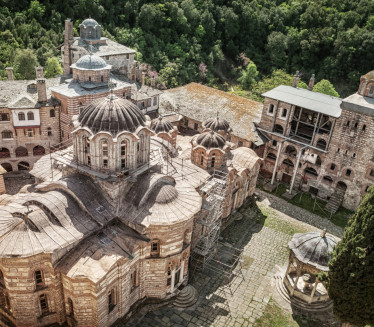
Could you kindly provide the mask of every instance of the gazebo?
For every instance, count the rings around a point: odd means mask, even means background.
[[[335,238],[324,230],[321,232],[298,233],[294,235],[292,239],[288,244],[290,250],[289,263],[283,281],[285,288],[288,290],[290,297],[310,304],[312,303],[325,302],[329,300],[326,288],[324,283],[318,279],[317,275],[321,272],[328,272],[329,268],[328,263],[330,259],[330,255],[337,242]]]

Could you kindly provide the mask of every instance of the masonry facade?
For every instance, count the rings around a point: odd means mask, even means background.
[[[258,128],[271,139],[267,144],[264,159],[263,170],[268,173],[272,183],[282,181],[290,185],[290,189],[300,189],[310,192],[327,201],[326,210],[334,213],[340,205],[352,210],[356,208],[369,187],[374,184],[373,155],[373,146],[370,140],[373,136],[373,102],[370,90],[373,84],[372,72],[362,76],[359,91],[343,100],[329,96],[312,92],[312,80],[310,90],[305,90],[294,87],[281,86],[264,94],[265,98],[261,121]]]

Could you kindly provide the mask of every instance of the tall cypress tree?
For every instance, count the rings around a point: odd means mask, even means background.
[[[328,282],[327,285],[329,295],[333,302],[333,306],[334,314],[343,322],[349,323],[359,327],[369,324],[374,325],[374,187],[371,187],[345,229],[342,239],[335,248],[332,254],[332,258],[329,264]]]

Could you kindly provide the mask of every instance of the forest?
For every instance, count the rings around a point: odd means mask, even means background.
[[[92,17],[103,26],[104,35],[137,50],[137,60],[151,64],[155,72],[168,88],[195,81],[222,88],[241,83],[243,89],[248,88],[280,70],[288,75],[300,71],[302,80],[307,83],[314,72],[317,81],[326,79],[333,83],[339,94],[343,96],[356,91],[360,76],[373,69],[374,55],[374,0],[156,0],[74,0],[54,1],[0,0],[0,76],[6,78],[5,66],[17,66],[20,49],[31,49],[37,63],[44,66],[49,58],[59,56],[56,47],[63,42],[64,19],[71,18],[74,22],[75,35],[79,34],[79,25],[85,18]],[[252,82],[244,77],[249,62],[256,71]]]

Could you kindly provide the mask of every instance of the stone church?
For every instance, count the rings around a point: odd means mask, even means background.
[[[202,133],[189,138],[178,134],[177,128],[161,117],[152,121],[134,103],[116,95],[113,90],[109,95],[98,98],[87,104],[72,120],[71,146],[41,157],[30,172],[36,178],[36,183],[24,188],[16,195],[0,194],[0,308],[1,324],[9,326],[45,326],[53,324],[75,326],[108,326],[132,312],[140,305],[149,301],[164,301],[176,295],[188,282],[190,254],[207,235],[206,227],[197,223],[208,215],[211,201],[220,202],[223,210],[218,219],[225,221],[232,211],[241,206],[247,197],[253,194],[260,166],[260,159],[251,149],[234,145],[230,140],[231,127],[227,121],[215,116],[205,122]],[[214,191],[218,184],[224,197],[218,197]],[[76,71],[77,78],[86,78],[83,71]],[[106,65],[101,76],[106,76]]]

